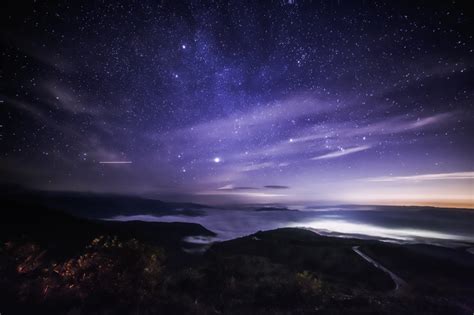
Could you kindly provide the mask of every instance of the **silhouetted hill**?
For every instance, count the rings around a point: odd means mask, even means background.
[[[311,231],[295,228],[284,228],[276,230],[263,232],[213,245],[208,254],[217,253],[221,255],[235,255],[258,256],[264,257],[276,263],[285,265],[292,270],[299,271],[307,270],[319,274],[321,278],[353,286],[370,287],[382,290],[388,290],[393,287],[393,281],[384,272],[374,268],[358,256],[354,255],[353,246],[363,244],[371,244],[373,241],[363,241],[354,239],[334,238],[321,236]]]
[[[2,199],[12,202],[19,201],[27,201],[33,204],[49,208],[68,212],[76,216],[90,218],[102,219],[120,215],[135,215],[139,214],[156,215],[163,215],[176,214],[176,210],[182,215],[197,216],[203,214],[200,210],[211,207],[198,204],[190,203],[176,203],[125,195],[81,192],[43,191],[28,190],[17,187],[16,189],[2,192]]]
[[[61,210],[53,209],[37,203],[37,199],[21,201],[16,199],[12,200],[3,199],[0,226],[0,238],[4,239],[8,237],[20,237],[37,241],[51,249],[59,249],[66,252],[73,252],[77,248],[85,245],[98,235],[116,235],[126,238],[135,238],[150,244],[166,247],[172,251],[179,250],[183,239],[188,236],[215,236],[215,234],[198,224],[190,223],[141,222],[137,221],[123,222],[113,221],[93,220],[74,216]]]

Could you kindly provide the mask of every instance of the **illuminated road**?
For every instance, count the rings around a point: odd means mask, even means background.
[[[353,246],[352,248],[354,252],[370,263],[377,268],[381,270],[390,275],[395,284],[395,291],[397,291],[407,286],[407,283],[402,279],[391,271],[386,268],[382,265],[365,254],[359,250],[359,246]]]

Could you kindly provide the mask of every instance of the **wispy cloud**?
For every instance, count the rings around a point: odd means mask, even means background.
[[[289,186],[279,185],[268,185],[264,186],[264,188],[271,189],[287,189],[291,188]]]
[[[242,152],[238,154],[238,158],[249,158],[261,156],[283,156],[294,155],[300,152],[307,152],[313,150],[315,153],[323,146],[334,149],[340,147],[344,148],[351,145],[359,146],[368,145],[364,142],[366,138],[370,140],[377,139],[390,135],[431,128],[436,128],[453,120],[459,116],[459,112],[446,112],[433,115],[410,119],[403,115],[375,122],[364,121],[329,123],[318,123],[313,126],[297,130],[293,133],[276,139],[264,146],[255,148],[249,152]],[[327,158],[340,156],[339,150],[337,155],[328,157]],[[346,154],[353,153],[349,150]],[[358,140],[361,142],[353,143]],[[374,146],[373,142],[370,146]]]
[[[255,190],[259,189],[258,187],[242,186],[235,186],[230,184],[218,188],[217,190],[224,191],[231,191],[248,190]]]
[[[47,94],[44,98],[49,106],[54,109],[60,109],[70,114],[87,114],[92,115],[97,117],[102,114],[97,108],[92,106],[93,102],[85,102],[75,95],[72,90],[53,82],[50,82],[43,84],[41,91],[42,92],[46,90]]]
[[[257,106],[256,109],[232,115],[228,117],[216,119],[198,124],[187,128],[175,130],[172,136],[186,139],[197,134],[201,140],[210,141],[224,137],[228,140],[234,140],[245,139],[250,133],[258,133],[263,129],[269,129],[282,124],[290,124],[294,121],[301,118],[330,112],[332,108],[322,101],[315,98],[308,94],[304,94],[290,98],[269,103],[263,106]],[[153,133],[150,137],[154,138]]]
[[[405,176],[386,176],[382,177],[368,178],[367,181],[376,182],[393,182],[408,181],[412,182],[425,181],[450,180],[464,180],[469,179],[474,180],[474,172],[454,172],[452,173],[446,173],[428,174]]]
[[[263,162],[261,163],[253,163],[241,166],[239,170],[239,171],[244,172],[248,172],[257,170],[265,168],[274,167],[275,165],[275,163],[271,162]]]
[[[348,149],[341,148],[337,151],[331,152],[326,154],[311,158],[311,160],[331,159],[343,156],[362,151],[366,150],[370,148],[370,146],[364,145],[366,146],[362,146],[347,148]]]
[[[266,185],[262,187],[242,186],[235,186],[231,184],[229,184],[221,187],[217,188],[217,191],[243,191],[250,190],[269,189],[287,189],[291,188],[289,186],[279,185]]]
[[[385,121],[380,122],[369,125],[363,128],[359,128],[354,130],[353,135],[380,134],[380,135],[387,134],[401,133],[406,132],[417,129],[425,128],[429,126],[433,126],[444,123],[448,122],[459,114],[458,112],[447,112],[443,113],[439,113],[434,115],[422,117],[415,119],[407,119],[402,116],[398,116]]]
[[[439,124],[445,123],[459,116],[459,112],[446,112],[429,116],[421,117],[414,119],[408,119],[404,116],[399,116],[384,120],[372,123],[368,123],[363,121],[357,122],[356,126],[344,123],[332,124],[323,124],[303,130],[300,135],[290,138],[289,142],[292,143],[306,142],[331,138],[352,138],[356,136],[365,136],[370,135],[375,136],[402,133],[418,129],[426,128],[429,126],[435,126]]]
[[[204,191],[195,193],[194,195],[215,196],[227,196],[225,195],[232,196],[253,197],[261,198],[276,197],[284,197],[288,195],[284,194],[276,194],[264,192],[244,191],[237,191],[231,190],[229,191],[225,190],[221,190],[219,191]]]

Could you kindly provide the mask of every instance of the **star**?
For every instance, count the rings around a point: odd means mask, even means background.
[[[164,12],[158,2],[147,1],[148,12],[154,12],[152,23],[142,10],[129,10],[135,14],[125,14],[120,10],[110,12],[107,5],[72,8],[63,14],[81,24],[81,30],[75,27],[58,30],[50,6],[13,10],[9,16],[11,35],[33,43],[38,36],[61,36],[44,47],[23,47],[15,42],[0,38],[8,53],[0,54],[3,63],[9,65],[5,76],[11,77],[2,91],[0,104],[9,107],[0,122],[1,157],[11,162],[13,170],[0,167],[0,182],[6,178],[44,189],[64,188],[121,191],[123,186],[133,191],[172,184],[169,191],[197,193],[231,181],[241,187],[277,182],[292,187],[288,199],[317,198],[307,191],[315,191],[324,199],[340,198],[337,192],[354,180],[350,196],[366,196],[360,189],[378,195],[377,188],[360,180],[361,175],[386,176],[389,169],[398,177],[421,172],[471,171],[470,152],[474,90],[470,81],[470,24],[459,1],[429,9],[438,16],[436,22],[414,5],[397,4],[401,12],[411,11],[410,17],[390,18],[393,5],[383,2],[376,8],[361,6],[358,11],[365,19],[355,19],[339,5],[330,10],[334,18],[324,19],[319,5],[293,0],[284,0],[297,7],[290,9],[277,1],[264,7],[252,2],[246,6],[246,15],[261,19],[261,25],[243,17],[239,4],[230,1],[209,11],[190,10],[177,2],[169,3]],[[464,180],[457,187],[446,185],[443,193],[453,193],[452,198],[471,195],[471,182]],[[386,17],[382,36],[376,22],[382,17]],[[239,23],[229,23],[223,32],[220,22],[228,18]],[[105,12],[110,15],[107,20],[90,18]],[[296,13],[307,23],[295,23],[292,15]],[[57,175],[54,188],[47,181],[51,174]],[[26,159],[33,164],[26,171],[21,165]],[[116,20],[124,21],[111,29],[107,24]],[[78,170],[69,177],[71,165],[77,166]],[[186,175],[197,176],[191,186]],[[263,34],[265,45],[248,45],[260,41]],[[394,195],[406,189],[406,185],[400,185]],[[282,164],[291,177],[280,173]],[[101,54],[91,54],[86,46]],[[130,9],[133,4],[120,0]],[[139,37],[132,29],[140,29]],[[325,181],[332,183],[326,190]],[[446,40],[436,40],[441,34]]]

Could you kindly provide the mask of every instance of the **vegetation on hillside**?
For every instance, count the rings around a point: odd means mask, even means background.
[[[419,247],[391,245],[373,241],[324,237],[310,231],[290,228],[256,233],[249,236],[215,244],[202,254],[189,254],[183,251],[183,238],[192,235],[212,236],[213,233],[196,224],[131,222],[127,223],[106,223],[81,219],[49,209],[35,209],[23,204],[0,223],[0,311],[5,314],[261,314],[471,314],[474,303],[470,295],[474,290],[471,280],[474,273],[474,263],[467,258],[468,253],[445,253],[434,247]],[[364,252],[393,270],[405,279],[412,288],[408,291],[395,291],[393,281],[386,273],[376,268],[354,252],[352,246],[359,246]],[[439,280],[437,291],[429,290],[422,286],[432,279]],[[447,262],[446,257],[457,257]],[[449,292],[462,293],[459,297]]]

